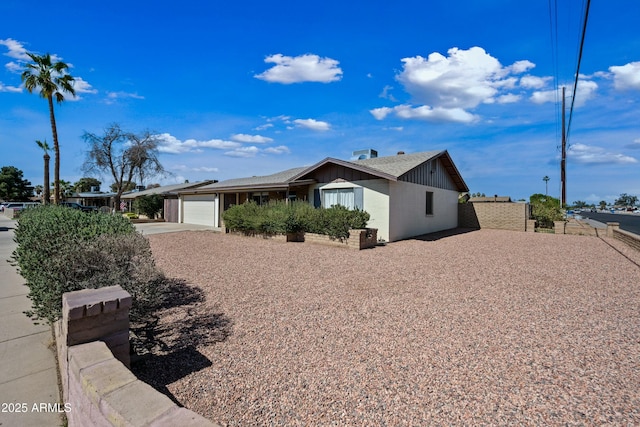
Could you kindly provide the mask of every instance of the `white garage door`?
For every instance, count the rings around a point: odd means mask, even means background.
[[[182,223],[213,226],[217,226],[217,199],[215,195],[211,194],[201,194],[199,195],[185,195],[183,201],[183,212]]]

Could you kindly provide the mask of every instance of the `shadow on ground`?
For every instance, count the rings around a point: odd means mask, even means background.
[[[410,238],[409,240],[432,241],[436,241],[445,238],[457,235],[473,232],[479,230],[476,228],[456,228],[454,229],[446,230],[433,233],[426,234]]]
[[[177,404],[181,406],[166,386],[190,374],[211,366],[212,362],[197,350],[198,345],[209,345],[224,341],[232,332],[232,321],[223,313],[217,313],[206,303],[203,291],[196,286],[187,284],[181,280],[171,278],[163,305],[156,315],[145,323],[131,324],[132,363],[130,368],[136,376],[173,400]]]

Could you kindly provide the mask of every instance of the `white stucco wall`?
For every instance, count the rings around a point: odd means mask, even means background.
[[[363,187],[363,210],[370,214],[370,219],[368,223],[368,227],[378,229],[377,236],[388,241],[389,225],[389,181],[382,179],[374,180],[347,182],[322,183],[310,186],[308,198],[312,203],[314,198],[313,193],[315,189],[329,189],[344,188]]]
[[[395,241],[423,234],[450,229],[457,227],[458,192],[399,181],[389,183],[390,206],[389,241]],[[433,191],[433,215],[426,215],[426,191]]]

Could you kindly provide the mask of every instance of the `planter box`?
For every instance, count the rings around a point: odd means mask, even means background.
[[[285,235],[249,234],[239,232],[229,232],[235,235],[290,242],[296,242],[315,243],[357,249],[365,249],[375,247],[377,243],[377,229],[371,228],[365,229],[357,229],[349,230],[350,237],[346,239],[337,239],[326,235],[300,232],[296,233],[289,233]]]

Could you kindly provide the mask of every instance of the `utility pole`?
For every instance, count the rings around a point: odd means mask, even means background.
[[[562,90],[562,135],[561,162],[561,209],[566,205],[566,137],[565,114],[565,88],[563,85]]]

